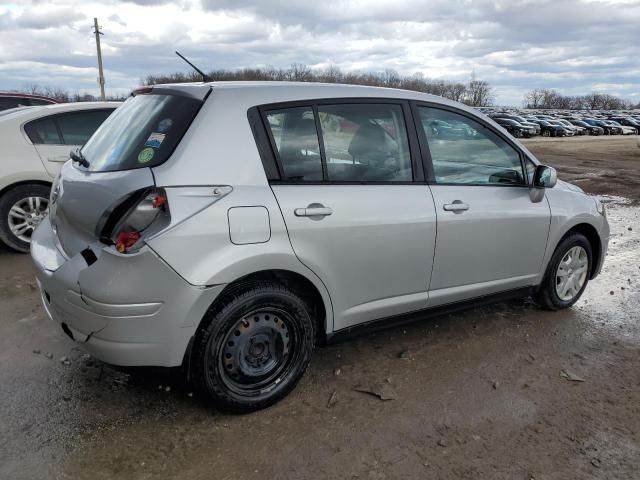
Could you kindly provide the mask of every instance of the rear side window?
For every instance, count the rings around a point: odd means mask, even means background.
[[[419,107],[419,118],[426,137],[431,155],[436,183],[455,184],[501,184],[524,185],[525,179],[519,154],[513,147],[495,133],[475,120],[457,113],[435,108]]]
[[[327,169],[328,181],[349,181],[353,182],[366,181],[412,181],[411,160],[406,130],[401,106],[390,104],[351,104],[347,105],[318,105],[318,112],[322,131]]]
[[[202,103],[200,100],[183,96],[158,94],[141,94],[130,98],[111,114],[82,148],[81,152],[89,163],[88,171],[115,171],[157,166],[165,162],[173,152],[195,117]]]
[[[318,139],[313,111],[311,107],[299,107],[272,111],[267,114],[268,125],[280,160],[284,175],[284,179],[292,181],[321,181],[323,177],[322,166]]]
[[[375,182],[404,182],[413,180],[410,151],[402,106],[397,104],[350,103],[346,104],[320,104],[315,107],[308,106],[271,110],[266,111],[266,121],[283,174],[282,181]]]
[[[114,110],[90,110],[92,111],[76,112],[57,116],[56,119],[64,144],[69,145],[83,145],[91,136],[111,113]]]
[[[24,129],[33,144],[52,144],[59,145],[63,144],[62,140],[53,117],[46,117],[31,122],[25,125]]]

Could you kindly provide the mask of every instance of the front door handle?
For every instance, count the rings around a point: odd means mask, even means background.
[[[332,209],[321,204],[314,203],[305,208],[296,208],[294,211],[295,216],[302,217],[314,217],[319,218],[331,215],[334,211]]]
[[[469,210],[469,205],[459,200],[455,200],[450,204],[444,204],[442,208],[446,211],[451,211],[455,213],[460,213],[464,211]]]

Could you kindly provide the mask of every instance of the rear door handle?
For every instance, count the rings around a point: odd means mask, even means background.
[[[458,200],[457,200],[449,204],[444,204],[442,208],[446,211],[451,211],[455,213],[460,213],[464,211],[469,210],[469,205]]]
[[[321,206],[315,206],[318,204],[312,204],[305,208],[296,208],[294,211],[295,216],[302,217],[323,217],[331,215],[333,212],[332,208]]]

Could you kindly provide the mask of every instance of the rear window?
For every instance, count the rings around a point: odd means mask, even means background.
[[[88,171],[105,172],[157,166],[165,162],[173,152],[200,108],[202,102],[192,98],[174,95],[143,94],[130,98],[111,114],[84,146],[81,151],[89,163]]]

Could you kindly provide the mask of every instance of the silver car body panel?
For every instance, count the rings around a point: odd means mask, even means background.
[[[127,171],[105,172],[98,173],[82,171],[74,166],[69,160],[63,167],[61,173],[62,180],[57,182],[50,203],[51,218],[63,251],[67,256],[72,256],[84,249],[89,244],[97,239],[97,230],[108,212],[132,193],[140,189],[146,188],[154,185],[154,180],[150,169],[144,168]]]
[[[127,366],[173,366],[181,364],[190,339],[194,334],[205,312],[225,286],[198,287],[191,285],[182,278],[147,246],[136,254],[124,255],[97,242],[88,246],[98,259],[90,266],[79,253],[68,259],[56,254],[56,246],[48,217],[43,223],[44,227],[34,233],[32,254],[46,312],[54,320],[64,324],[71,331],[74,340],[82,343],[83,348],[96,357],[111,364]]]
[[[557,244],[571,227],[586,223],[593,227],[602,241],[600,269],[609,233],[606,218],[599,213],[592,198],[563,182],[548,190],[540,202],[532,202],[527,187],[429,185],[425,182],[400,185],[294,185],[272,184],[268,182],[246,113],[251,107],[278,102],[334,98],[390,98],[421,101],[453,107],[481,119],[506,136],[506,131],[476,110],[438,97],[399,90],[355,86],[266,82],[163,85],[165,92],[176,89],[207,100],[170,158],[160,166],[110,173],[86,173],[67,162],[61,175],[59,196],[51,216],[58,233],[47,219],[35,232],[31,250],[47,311],[100,359],[120,365],[180,365],[190,340],[206,311],[227,285],[253,273],[281,269],[304,277],[317,289],[326,310],[325,331],[329,334],[364,322],[512,289],[538,285]],[[137,253],[123,254],[97,240],[97,231],[104,214],[128,194],[151,185],[165,189],[171,214],[170,225],[146,239],[146,244]],[[331,214],[320,218],[295,215],[313,203],[328,207]],[[444,211],[444,205],[457,200],[467,203],[470,209],[460,212]],[[516,140],[511,140],[536,165],[540,163]],[[90,264],[81,252],[88,248],[97,258]]]
[[[334,326],[336,330],[352,326],[375,318],[395,315],[426,308],[428,283],[431,271],[436,233],[436,219],[433,201],[427,187],[423,185],[274,185],[273,189],[283,214],[294,251],[300,261],[320,277],[329,290],[335,311]],[[320,218],[294,215],[297,208],[304,208],[315,203],[329,207],[334,213]]]
[[[438,237],[435,251],[433,272],[430,285],[430,306],[454,302],[467,298],[533,285],[540,271],[546,248],[550,222],[550,210],[546,200],[536,203],[531,202],[528,188],[503,186],[466,186],[432,185],[430,188],[434,198],[438,219]],[[444,211],[444,205],[462,203],[469,206],[467,211]]]

